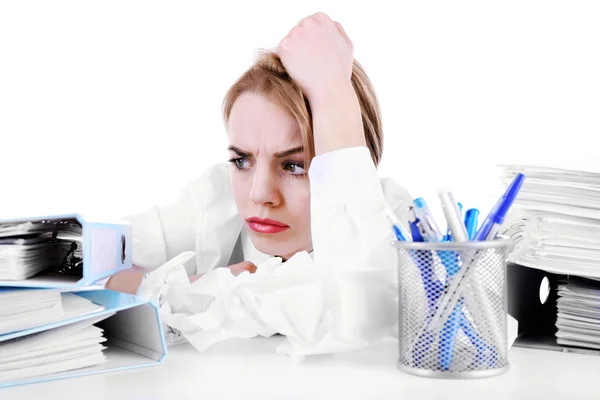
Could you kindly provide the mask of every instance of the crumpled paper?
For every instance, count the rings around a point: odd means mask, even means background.
[[[274,257],[259,265],[253,274],[245,272],[235,277],[228,268],[215,268],[191,284],[183,266],[195,253],[186,252],[146,275],[137,294],[149,298],[160,304],[160,314],[167,331],[167,339],[173,343],[185,338],[201,353],[215,343],[230,338],[268,337],[277,333],[284,335],[286,339],[277,349],[278,353],[287,354],[300,361],[304,355],[342,352],[363,347],[385,336],[392,335],[397,318],[397,301],[395,286],[380,269],[347,266],[343,271],[317,264],[307,252],[299,252],[285,262],[280,258]]]

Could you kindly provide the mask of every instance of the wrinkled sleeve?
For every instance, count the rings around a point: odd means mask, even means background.
[[[378,174],[367,147],[353,147],[330,152],[314,158],[309,169],[311,209],[311,227],[315,262],[330,262],[343,269],[344,264],[369,268],[393,268],[390,257],[393,253],[389,244],[391,232],[390,224],[385,215],[387,204]]]

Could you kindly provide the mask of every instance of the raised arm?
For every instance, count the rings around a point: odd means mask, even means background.
[[[301,20],[278,45],[278,53],[287,71],[306,96],[311,107],[316,156],[339,149],[366,145],[359,102],[351,82],[353,63],[353,45],[340,24],[331,20],[325,13],[317,13]]]

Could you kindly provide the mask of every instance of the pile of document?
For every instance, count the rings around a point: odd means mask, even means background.
[[[43,375],[53,374],[101,364],[107,360],[102,351],[107,348],[101,344],[107,340],[103,335],[103,329],[93,325],[94,320],[85,320],[76,323],[5,341],[0,343],[0,383],[35,377]]]
[[[600,349],[600,173],[583,170],[563,169],[535,166],[503,165],[501,179],[503,183],[509,182],[516,173],[523,173],[526,177],[512,210],[506,220],[500,233],[513,238],[514,247],[510,251],[508,259],[513,263],[565,276],[565,280],[557,287],[556,341],[561,345]]]
[[[526,178],[511,212],[504,223],[502,234],[513,237],[515,244],[510,254],[510,262],[554,273],[595,278],[600,278],[600,173],[544,167],[515,165],[503,165],[501,175],[503,184],[509,183],[518,172],[525,174]]]
[[[43,289],[10,289],[0,290],[0,335],[33,328],[62,320],[79,317],[88,314],[104,310],[103,306],[98,305],[73,293],[62,293],[57,290]]]
[[[103,307],[73,293],[47,289],[18,289],[11,288],[0,291],[0,383],[16,379],[27,378],[48,373],[55,373],[81,367],[99,364],[106,360],[101,351],[105,348],[99,344],[105,340],[100,329],[92,325],[98,320],[89,319],[78,323],[53,329],[37,332],[35,328],[40,328],[55,323],[103,311]],[[12,338],[11,334],[26,330],[32,330],[31,334]],[[5,341],[3,337],[10,337]]]
[[[557,342],[562,345],[575,346],[587,348],[600,349],[600,282],[574,278],[570,278],[567,282],[559,285],[557,307],[558,307],[557,326],[558,330],[556,334]]]
[[[33,222],[9,223],[0,224],[0,280],[20,280],[27,279],[43,271],[54,268],[63,268],[68,257],[72,252],[76,256],[80,256],[82,247],[80,242],[81,234],[81,226],[67,221],[42,221]]]
[[[91,220],[79,214],[64,214],[26,218],[0,220],[0,393],[7,387],[160,364],[166,355],[166,345],[161,328],[161,321],[157,305],[148,299],[105,289],[101,281],[132,266],[132,227],[128,221]]]

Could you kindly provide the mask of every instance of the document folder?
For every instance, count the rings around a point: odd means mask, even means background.
[[[596,305],[596,298],[582,300],[581,289],[576,282],[583,279],[590,283],[600,281],[600,174],[595,163],[581,169],[567,169],[537,165],[502,165],[501,182],[508,182],[518,173],[524,173],[527,177],[516,200],[512,214],[505,222],[502,234],[514,239],[514,245],[509,255],[507,272],[509,313],[519,321],[519,334],[514,346],[558,351],[600,355],[600,344],[592,342],[598,337],[600,342],[600,329],[597,329],[598,311],[592,311],[591,323],[585,319],[588,308],[600,310]],[[549,283],[549,297],[540,300],[540,285]],[[565,310],[565,303],[571,304],[570,310]]]
[[[557,315],[558,309],[557,302],[558,287],[561,281],[568,278],[568,275],[558,274],[516,264],[510,263],[507,269],[508,304],[509,314],[519,321],[518,336],[514,343],[515,347],[531,348],[545,350],[568,352],[600,356],[600,350],[594,349],[562,345],[557,342],[556,334],[558,330],[557,325]],[[545,278],[549,279],[549,294],[543,303],[540,297],[540,288]]]
[[[31,329],[0,335],[0,349],[10,341],[15,342],[23,339],[29,335],[46,332],[57,328],[64,327],[85,321],[101,320],[103,316],[107,318],[94,325],[102,329],[107,341],[101,344],[106,347],[103,352],[106,358],[102,364],[63,372],[7,381],[0,381],[0,388],[103,373],[153,366],[162,363],[167,353],[158,307],[150,300],[137,296],[106,290],[92,290],[74,293],[103,307],[101,311]],[[0,379],[3,375],[0,370]]]
[[[91,284],[132,266],[132,226],[128,221],[106,222],[90,220],[78,214],[59,215],[5,220],[0,220],[0,286],[77,289]]]

